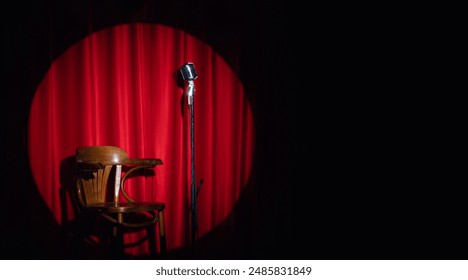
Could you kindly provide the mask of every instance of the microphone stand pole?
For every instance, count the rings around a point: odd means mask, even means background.
[[[180,67],[180,72],[184,80],[188,81],[187,91],[188,103],[188,107],[190,118],[190,139],[191,161],[191,241],[192,253],[195,257],[196,249],[195,245],[197,236],[198,225],[197,210],[197,198],[200,187],[203,181],[201,181],[197,189],[196,185],[195,162],[194,135],[194,98],[193,98],[195,89],[193,80],[198,77],[193,63],[189,62]]]
[[[193,252],[195,255],[195,246],[197,234],[198,227],[197,208],[197,200],[196,183],[195,160],[194,137],[194,103],[193,94],[194,88],[193,81],[189,81],[188,90],[189,94],[191,92],[193,93],[188,95],[188,106],[190,118],[190,138],[191,160],[191,240]]]

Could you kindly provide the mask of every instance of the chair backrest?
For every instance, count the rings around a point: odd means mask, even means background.
[[[122,165],[126,163],[129,158],[126,152],[121,148],[113,146],[88,146],[76,148],[77,180],[77,190],[78,200],[82,206],[93,204],[102,203],[110,200],[110,195],[107,190],[108,183],[113,182],[113,201],[118,203],[119,199],[120,186],[122,171]],[[112,174],[115,176],[115,180],[109,180]]]

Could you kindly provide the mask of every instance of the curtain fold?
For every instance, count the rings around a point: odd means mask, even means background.
[[[88,145],[114,145],[125,149],[131,157],[150,157],[163,159],[164,165],[156,167],[156,176],[129,179],[130,194],[143,200],[165,201],[167,208],[165,213],[169,250],[188,245],[189,226],[189,212],[191,173],[190,148],[190,120],[183,87],[177,79],[178,70],[185,62],[193,62],[199,75],[195,82],[195,162],[197,181],[204,180],[198,199],[199,236],[203,236],[220,223],[228,216],[246,184],[250,174],[254,152],[255,135],[249,101],[245,95],[242,83],[226,62],[208,45],[196,38],[180,30],[160,24],[134,23],[118,25],[95,32],[72,46],[55,60],[37,88],[29,115],[28,145],[31,170],[40,193],[59,224],[74,218],[71,203],[62,199],[60,193],[67,181],[63,179],[62,163],[73,156],[77,147]],[[134,255],[147,253],[146,243],[127,252]],[[125,242],[137,241],[138,236],[129,236]]]

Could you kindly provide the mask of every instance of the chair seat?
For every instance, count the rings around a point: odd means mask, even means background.
[[[90,204],[86,205],[87,210],[99,212],[116,213],[133,213],[137,212],[156,211],[154,210],[161,211],[165,209],[165,203],[145,202],[105,202],[103,203]]]

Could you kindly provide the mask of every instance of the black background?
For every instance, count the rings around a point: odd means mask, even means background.
[[[441,130],[440,118],[427,108],[415,88],[406,86],[408,66],[397,64],[405,60],[395,50],[397,39],[375,18],[359,13],[347,14],[342,7],[314,7],[306,10],[292,2],[266,1],[104,1],[34,1],[27,4],[12,1],[2,14],[2,138],[2,159],[0,257],[4,259],[72,259],[68,241],[40,196],[31,175],[27,150],[29,109],[37,86],[55,58],[76,42],[95,31],[118,24],[136,22],[161,23],[182,29],[207,42],[230,64],[240,63],[236,68],[251,102],[255,120],[257,140],[254,168],[250,183],[227,222],[200,240],[199,258],[254,259],[464,259],[467,246],[465,224],[465,205],[461,189],[467,187],[453,179],[461,172],[460,167],[447,160],[444,153],[452,153],[441,135],[451,136],[449,129]],[[187,258],[183,252],[172,252],[172,258]]]

